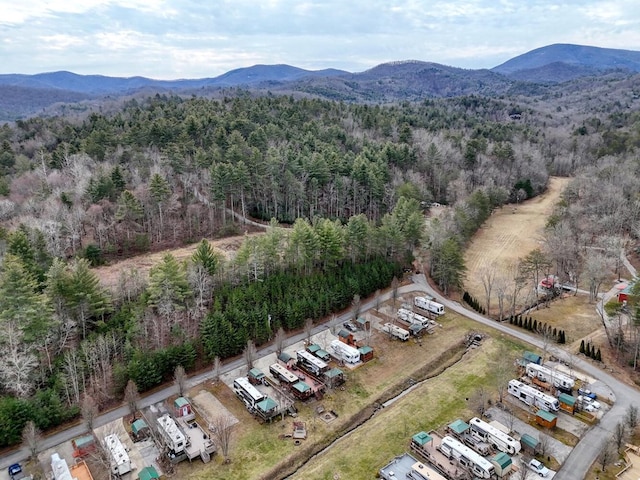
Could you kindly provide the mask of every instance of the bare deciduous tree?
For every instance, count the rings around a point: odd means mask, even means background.
[[[220,378],[221,372],[221,361],[219,356],[214,357],[212,372],[213,370],[213,380],[214,382],[218,382]]]
[[[352,318],[355,322],[359,316],[361,312],[361,307],[362,307],[360,295],[356,294],[355,294],[352,301]]]
[[[305,337],[307,344],[309,344],[311,340],[311,336],[313,328],[313,319],[309,318],[308,317],[305,321],[303,329],[304,329]]]
[[[391,283],[392,295],[392,300],[394,309],[396,308],[396,304],[399,294],[399,282],[398,277],[394,276]]]
[[[211,426],[212,428],[212,435],[217,444],[226,464],[229,460],[229,454],[234,422],[234,418],[229,415],[220,415],[213,419]]]
[[[379,289],[375,291],[374,298],[374,306],[376,313],[379,313],[380,305],[381,307],[381,292]]]
[[[625,420],[629,426],[630,429],[633,430],[638,426],[639,412],[638,407],[632,403],[627,409],[625,415]]]
[[[628,431],[626,425],[621,421],[615,425],[612,438],[616,447],[617,447],[617,452],[620,452],[628,437]]]
[[[127,384],[125,388],[124,395],[124,399],[134,420],[136,419],[136,415],[138,408],[138,403],[140,399],[138,388],[134,381],[130,379]]]
[[[488,395],[483,387],[478,387],[469,399],[469,407],[474,411],[481,417],[483,416],[486,410]]]
[[[243,357],[246,363],[248,371],[253,368],[253,363],[256,358],[257,352],[255,344],[252,340],[248,340],[245,348],[243,352]]]
[[[177,365],[174,371],[174,384],[177,386],[179,395],[183,397],[186,387],[187,375],[185,370],[182,365]]]
[[[603,473],[605,472],[607,467],[614,461],[617,456],[617,453],[614,448],[614,443],[607,441],[603,447],[603,448],[598,456],[598,462],[601,467]]]
[[[37,455],[39,452],[42,440],[42,434],[40,430],[33,421],[29,420],[26,424],[22,432],[22,439],[23,443],[28,449],[30,454],[30,458],[37,461]]]
[[[538,439],[538,446],[540,454],[544,457],[548,457],[553,455],[554,451],[553,444],[550,436],[542,433],[540,433]]]
[[[487,315],[490,315],[491,300],[491,296],[494,285],[496,278],[496,269],[492,266],[486,266],[481,270],[480,274],[480,278],[484,289]]]
[[[94,421],[99,413],[99,409],[97,404],[93,397],[86,393],[83,397],[81,405],[81,415],[84,423],[88,430],[92,432]]]
[[[283,352],[286,338],[286,334],[283,328],[279,327],[275,335],[274,343],[276,351],[276,354],[279,355]]]

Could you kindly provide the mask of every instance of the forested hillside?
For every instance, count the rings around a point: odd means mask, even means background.
[[[465,271],[460,256],[465,243],[497,206],[533,196],[544,190],[549,174],[570,175],[584,171],[611,179],[607,197],[615,204],[637,201],[632,192],[634,180],[615,170],[615,162],[633,164],[633,153],[639,141],[637,107],[632,88],[619,93],[609,81],[587,107],[585,90],[533,98],[490,99],[476,96],[383,106],[363,105],[268,95],[255,97],[245,93],[219,100],[162,96],[104,105],[101,112],[84,116],[29,119],[0,129],[0,213],[3,260],[0,282],[0,344],[6,353],[0,360],[0,445],[17,442],[24,422],[31,418],[42,428],[53,426],[76,414],[85,397],[103,406],[120,397],[129,379],[144,391],[170,378],[176,365],[192,369],[231,355],[284,334],[278,330],[301,328],[307,319],[320,318],[386,286],[411,262],[413,250],[425,242],[430,249],[431,272],[444,291],[458,287]],[[169,255],[151,269],[148,283],[134,271],[124,272],[115,291],[103,291],[91,266],[120,257],[242,231],[246,227],[232,213],[272,222],[264,235],[248,237],[234,258],[225,261],[204,240],[185,265]],[[424,215],[433,201],[451,206],[424,235]],[[584,194],[582,187],[565,201],[568,209]],[[637,208],[616,226],[637,222]],[[617,181],[626,186],[621,195],[614,191]],[[612,165],[604,174],[597,165]]]

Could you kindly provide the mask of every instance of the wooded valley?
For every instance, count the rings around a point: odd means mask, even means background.
[[[574,177],[549,224],[541,252],[560,276],[593,286],[618,267],[619,253],[633,248],[640,235],[640,166],[636,149],[640,143],[638,77],[580,79],[545,90],[541,95],[502,97],[470,96],[383,105],[343,103],[317,99],[238,91],[236,95],[218,99],[159,95],[104,103],[92,112],[62,117],[25,119],[0,127],[0,214],[3,261],[0,279],[0,344],[5,353],[0,360],[0,447],[17,443],[26,420],[45,430],[76,416],[86,395],[102,406],[120,398],[129,379],[143,392],[170,378],[178,364],[189,370],[241,353],[250,341],[260,346],[286,330],[300,329],[308,318],[318,319],[351,305],[353,300],[387,286],[412,264],[415,249],[426,249],[431,276],[446,293],[461,287],[465,271],[462,255],[465,244],[498,205],[523,201],[544,191],[549,175]],[[148,282],[135,271],[123,271],[116,290],[105,291],[91,267],[140,253],[248,231],[245,216],[264,222],[266,234],[248,237],[236,255],[227,261],[204,240],[184,265],[169,254],[151,269]],[[436,202],[446,210],[425,228],[425,216]]]

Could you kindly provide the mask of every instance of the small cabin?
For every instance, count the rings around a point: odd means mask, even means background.
[[[356,342],[355,338],[352,333],[345,329],[341,329],[338,333],[338,339],[342,342],[346,344],[351,346],[355,346]]]
[[[513,466],[513,462],[511,458],[505,452],[500,452],[490,459],[490,461],[494,466],[497,477],[505,477],[509,476],[512,470]]]
[[[72,454],[74,458],[81,458],[86,456],[96,451],[96,444],[95,439],[93,435],[89,434],[89,435],[82,436],[72,440],[73,454]]]
[[[287,368],[291,368],[292,366],[296,364],[296,358],[285,352],[283,352],[278,355],[278,360],[281,364]]]
[[[573,414],[576,408],[576,398],[571,395],[564,393],[559,393],[558,397],[560,409],[568,413]]]
[[[248,371],[247,377],[249,381],[252,385],[258,385],[262,384],[266,381],[264,373],[259,369],[257,368],[253,368]]]
[[[534,437],[526,433],[521,435],[520,441],[522,449],[522,452],[530,456],[534,456],[538,453],[539,441]]]
[[[359,317],[356,321],[356,326],[360,329],[365,331],[369,331],[371,327],[370,322],[367,318],[363,317]]]
[[[546,428],[551,429],[555,428],[557,423],[557,416],[547,411],[541,409],[536,412],[536,423]]]
[[[174,410],[174,416],[178,418],[184,417],[188,417],[193,415],[192,407],[189,401],[184,397],[179,397],[174,400],[173,404]]]
[[[621,284],[620,286],[623,286],[622,290],[619,291],[617,295],[617,300],[619,303],[623,303],[628,301],[629,299],[630,294],[631,296],[632,285]]]
[[[369,346],[363,346],[357,349],[360,353],[360,358],[362,362],[367,362],[373,359],[374,355],[373,354],[373,348]]]

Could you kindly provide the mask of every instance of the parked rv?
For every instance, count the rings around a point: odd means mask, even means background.
[[[426,297],[416,297],[414,300],[414,305],[418,308],[429,312],[436,315],[442,315],[446,312],[443,305],[432,300]]]
[[[394,337],[399,339],[403,341],[407,341],[411,335],[408,331],[390,323],[385,323],[382,327],[382,331],[388,333]]]

